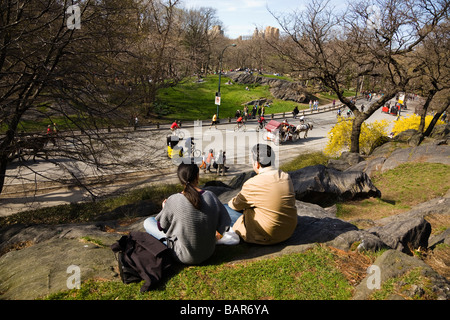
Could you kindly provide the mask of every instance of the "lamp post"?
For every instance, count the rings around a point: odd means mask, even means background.
[[[225,51],[228,47],[236,47],[236,44],[232,44],[227,46],[222,50],[220,57],[219,55],[219,75],[218,90],[216,94],[216,101],[217,109],[216,116],[217,114],[217,119],[219,119],[219,113],[220,97],[221,75],[223,55]]]

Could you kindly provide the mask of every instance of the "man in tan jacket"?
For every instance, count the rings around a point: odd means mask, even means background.
[[[233,230],[246,242],[269,245],[278,243],[286,240],[292,236],[297,224],[297,212],[295,204],[295,195],[292,182],[288,174],[271,166],[275,156],[270,146],[263,144],[257,144],[252,148],[253,164],[253,168],[257,175],[246,181],[238,195],[228,202],[228,208],[231,218],[239,216],[233,226]],[[235,211],[243,211],[242,215]]]

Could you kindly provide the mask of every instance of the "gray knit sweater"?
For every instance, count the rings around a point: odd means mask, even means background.
[[[176,257],[179,261],[185,264],[198,264],[209,258],[214,253],[216,240],[215,235],[216,229],[221,235],[230,224],[231,222],[228,212],[216,196],[211,191],[203,191],[201,197],[201,210],[196,210],[186,197],[180,193],[170,196],[167,200],[163,209],[156,217],[156,219],[166,234],[168,240],[168,246],[173,249]]]

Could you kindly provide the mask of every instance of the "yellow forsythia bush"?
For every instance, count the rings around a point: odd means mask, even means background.
[[[396,121],[392,130],[394,134],[397,134],[401,132],[405,131],[409,129],[413,129],[418,130],[420,122],[420,116],[419,116],[415,114],[410,115],[402,118]],[[428,127],[431,122],[433,118],[433,116],[429,115],[425,117],[425,126],[424,131]],[[442,124],[446,124],[441,120],[437,120],[439,121],[435,124],[437,125]]]
[[[353,120],[340,117],[337,123],[328,133],[328,142],[324,151],[325,154],[333,157],[338,157],[343,151],[349,151],[351,143],[351,136]],[[387,134],[388,121],[384,120],[376,121],[372,123],[363,123],[361,127],[361,131],[359,143],[360,147],[360,152],[367,154],[370,152],[372,146],[376,140],[382,136],[386,136]]]

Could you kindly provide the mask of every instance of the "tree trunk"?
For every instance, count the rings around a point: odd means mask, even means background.
[[[350,151],[352,153],[359,153],[360,151],[360,147],[359,143],[362,123],[366,120],[366,117],[361,113],[355,117],[352,126],[351,140]]]
[[[444,107],[437,111],[432,120],[430,124],[424,133],[423,136],[426,137],[430,136],[431,133],[434,128],[435,125],[441,116],[443,112],[447,110],[450,105],[450,103],[447,103]]]
[[[423,133],[425,128],[425,120],[427,113],[428,108],[431,102],[437,91],[435,90],[429,90],[427,98],[423,106],[422,112],[420,116],[420,122],[418,130],[418,132]]]
[[[0,195],[2,192],[4,187],[6,172],[8,163],[8,159],[7,155],[2,155],[0,158]]]

